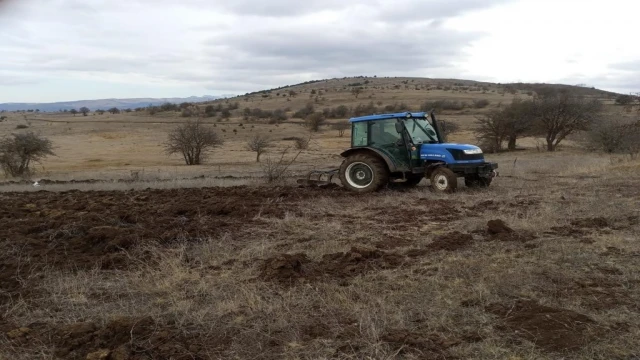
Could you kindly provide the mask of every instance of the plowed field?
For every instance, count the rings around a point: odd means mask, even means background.
[[[525,188],[505,180],[484,192],[463,191],[450,196],[436,195],[421,187],[410,191],[387,190],[373,195],[354,195],[339,188],[251,187],[123,191],[0,193],[0,359],[315,359],[319,358],[358,359],[576,358],[629,359],[640,356],[640,246],[639,205],[632,185],[614,206],[605,201],[621,191],[613,186],[596,195],[588,190],[601,186],[585,180],[582,185],[549,191],[543,184]]]

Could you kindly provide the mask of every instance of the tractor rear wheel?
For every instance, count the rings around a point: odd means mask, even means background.
[[[340,179],[343,185],[351,191],[363,193],[376,191],[389,182],[389,172],[385,163],[381,158],[371,155],[363,153],[357,153],[344,160],[340,167]]]
[[[470,188],[484,188],[488,187],[491,183],[492,182],[492,178],[487,178],[476,175],[468,175],[470,176],[465,176],[465,185]]]
[[[456,191],[457,187],[457,175],[451,170],[445,167],[438,167],[432,171],[430,176],[431,188],[436,191],[446,193],[451,193]]]

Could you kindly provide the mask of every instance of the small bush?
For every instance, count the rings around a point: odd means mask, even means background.
[[[20,176],[31,175],[33,172],[31,165],[50,155],[54,155],[52,143],[49,139],[42,137],[31,132],[19,134],[12,134],[12,137],[6,137],[0,140],[0,166],[7,176]]]
[[[486,99],[480,99],[482,100],[478,100],[474,101],[474,107],[478,109],[484,108],[488,106],[490,103],[490,101]]]
[[[306,119],[307,117],[315,112],[315,108],[313,104],[309,103],[303,108],[294,113],[293,117],[295,118]]]
[[[596,149],[601,150],[607,153],[621,153],[628,154],[634,157],[640,153],[640,119],[618,118],[605,118],[594,125],[587,135],[586,140],[586,147],[590,149]]]
[[[281,180],[288,175],[289,171],[289,167],[294,163],[299,155],[303,150],[299,150],[297,153],[292,159],[288,160],[284,157],[288,154],[289,148],[285,148],[282,152],[280,156],[273,158],[268,155],[265,161],[261,162],[261,166],[265,179],[266,183],[272,183],[277,182]]]
[[[319,112],[315,112],[307,116],[305,120],[305,124],[310,131],[315,132],[319,131],[320,126],[325,123],[325,118],[323,114]]]
[[[634,97],[630,95],[620,95],[615,99],[616,104],[623,105],[628,105],[634,102]]]
[[[310,138],[295,137],[294,140],[294,145],[295,149],[301,150],[305,150],[309,148],[310,140]]]
[[[29,128],[29,126],[25,124],[20,124],[16,126],[16,129],[25,129]]]
[[[345,131],[351,128],[351,127],[350,123],[346,122],[340,122],[332,125],[332,127],[333,129],[338,131],[338,135],[339,137],[343,137]]]
[[[467,105],[466,103],[458,101],[446,100],[439,100],[435,101],[428,101],[424,102],[421,106],[421,111],[429,111],[433,109],[437,111],[442,110],[450,110],[459,111],[464,109]]]

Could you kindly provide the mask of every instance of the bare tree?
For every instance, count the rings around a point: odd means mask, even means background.
[[[108,110],[107,111],[112,114],[119,114],[120,112],[120,111],[117,107],[113,107]]]
[[[345,131],[351,128],[350,124],[347,122],[341,122],[337,123],[334,123],[332,126],[333,129],[338,131],[338,135],[339,137],[343,137]]]
[[[544,96],[539,96],[534,99],[533,109],[536,122],[536,132],[545,136],[548,151],[555,151],[560,143],[568,136],[578,131],[588,130],[592,122],[599,116],[603,109],[603,104],[598,100],[572,94],[568,92],[554,92],[549,93]]]
[[[257,156],[256,158],[256,162],[260,162],[260,156],[267,151],[267,150],[271,145],[271,140],[267,137],[263,135],[259,134],[253,137],[247,142],[246,147],[249,151],[256,152]]]
[[[187,165],[200,165],[206,156],[206,153],[216,147],[221,146],[224,142],[212,128],[204,126],[199,119],[195,121],[187,120],[183,125],[179,125],[168,134],[168,138],[164,145],[165,151],[168,155],[178,153],[182,155]]]
[[[78,112],[75,108],[70,110],[68,111],[75,116]]]
[[[531,134],[535,124],[535,114],[533,101],[529,100],[522,100],[516,97],[510,104],[503,109],[503,119],[506,123],[507,139],[508,143],[506,148],[510,151],[516,151],[517,139]]]
[[[87,116],[87,115],[90,111],[90,109],[86,107],[81,107],[79,110],[79,112],[83,114],[83,116]]]
[[[475,132],[476,136],[484,151],[491,152],[497,152],[502,151],[503,143],[508,136],[509,129],[508,131],[507,123],[504,112],[501,110],[492,110],[476,120],[478,126]]]
[[[7,176],[28,176],[35,172],[31,169],[31,165],[50,155],[54,155],[53,148],[51,141],[32,132],[25,132],[27,133],[12,134],[12,137],[6,137],[0,140],[0,165]]]

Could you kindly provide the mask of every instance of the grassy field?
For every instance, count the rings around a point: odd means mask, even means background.
[[[490,110],[511,102],[514,97],[527,98],[530,90],[510,90],[498,85],[460,81],[401,78],[349,78],[296,86],[263,94],[253,94],[231,99],[214,101],[210,105],[226,107],[238,102],[238,109],[231,111],[231,118],[223,119],[219,114],[201,120],[211,124],[225,141],[223,146],[215,150],[203,166],[187,167],[179,156],[165,156],[162,145],[169,131],[186,120],[179,112],[163,112],[152,115],[145,111],[115,114],[106,113],[102,115],[91,113],[87,116],[64,113],[6,113],[7,119],[0,123],[0,133],[34,131],[52,139],[57,156],[44,159],[36,177],[57,180],[110,179],[130,179],[134,173],[145,176],[148,180],[222,176],[247,177],[262,176],[261,166],[255,162],[255,154],[245,149],[247,140],[258,133],[270,136],[274,146],[270,151],[272,157],[294,144],[288,138],[310,136],[301,119],[292,116],[311,102],[317,111],[344,105],[351,108],[372,103],[378,112],[385,112],[384,106],[403,103],[417,111],[425,101],[445,100],[467,104],[465,108],[458,110],[444,110],[438,112],[439,119],[460,125],[461,131],[452,135],[449,140],[476,144],[474,132],[475,119]],[[315,133],[309,149],[302,152],[295,163],[294,170],[305,171],[310,169],[336,166],[340,161],[339,153],[350,146],[350,132],[346,131],[343,137],[338,137],[338,131],[330,129],[332,123],[347,121],[346,117],[338,119],[328,119],[327,124]],[[287,109],[289,118],[281,124],[269,124],[266,119],[244,119],[243,108],[268,110]],[[577,88],[610,104],[610,94],[595,90]],[[541,144],[539,139],[521,139],[521,146],[533,150]],[[361,84],[363,89],[357,98],[351,94],[351,89],[358,87],[348,85]],[[488,107],[476,108],[473,104],[480,100],[488,100]],[[295,91],[296,95],[290,96],[288,91]],[[210,104],[201,104],[200,110]],[[29,128],[16,129],[21,125]],[[566,146],[571,147],[571,142],[567,141]]]
[[[264,184],[254,154],[242,148],[254,131],[270,134],[278,141],[272,154],[292,143],[284,138],[306,134],[296,118],[277,126],[259,121],[248,123],[238,115],[228,121],[208,118],[229,140],[204,166],[186,167],[176,157],[166,158],[159,145],[170,128],[183,119],[177,114],[148,115],[136,112],[114,115],[24,114],[12,114],[0,127],[8,132],[22,122],[50,137],[58,147],[58,157],[46,160],[42,178],[58,180],[38,187],[6,181],[0,188],[0,359],[531,359],[637,359],[640,355],[640,160],[586,152],[570,140],[556,153],[537,150],[537,139],[524,139],[518,152],[486,155],[488,160],[499,162],[500,175],[487,190],[475,191],[461,186],[455,194],[443,195],[430,191],[426,180],[413,190],[389,189],[374,194],[356,195],[336,186],[328,189],[297,187],[291,179],[280,184]],[[494,86],[471,94],[441,90],[389,90],[382,104],[395,100],[421,103],[430,95],[490,99],[489,108],[446,111],[440,117],[460,124],[462,130],[449,140],[473,142],[473,118],[513,96]],[[302,152],[295,171],[340,164],[339,152],[349,146],[349,134],[339,138],[334,130],[322,128],[310,149]],[[250,95],[254,105],[274,109],[294,101]],[[343,101],[351,106],[359,102],[345,89],[329,105]],[[296,88],[303,94],[329,85],[317,83]],[[377,86],[395,86],[399,80],[379,79]]]

